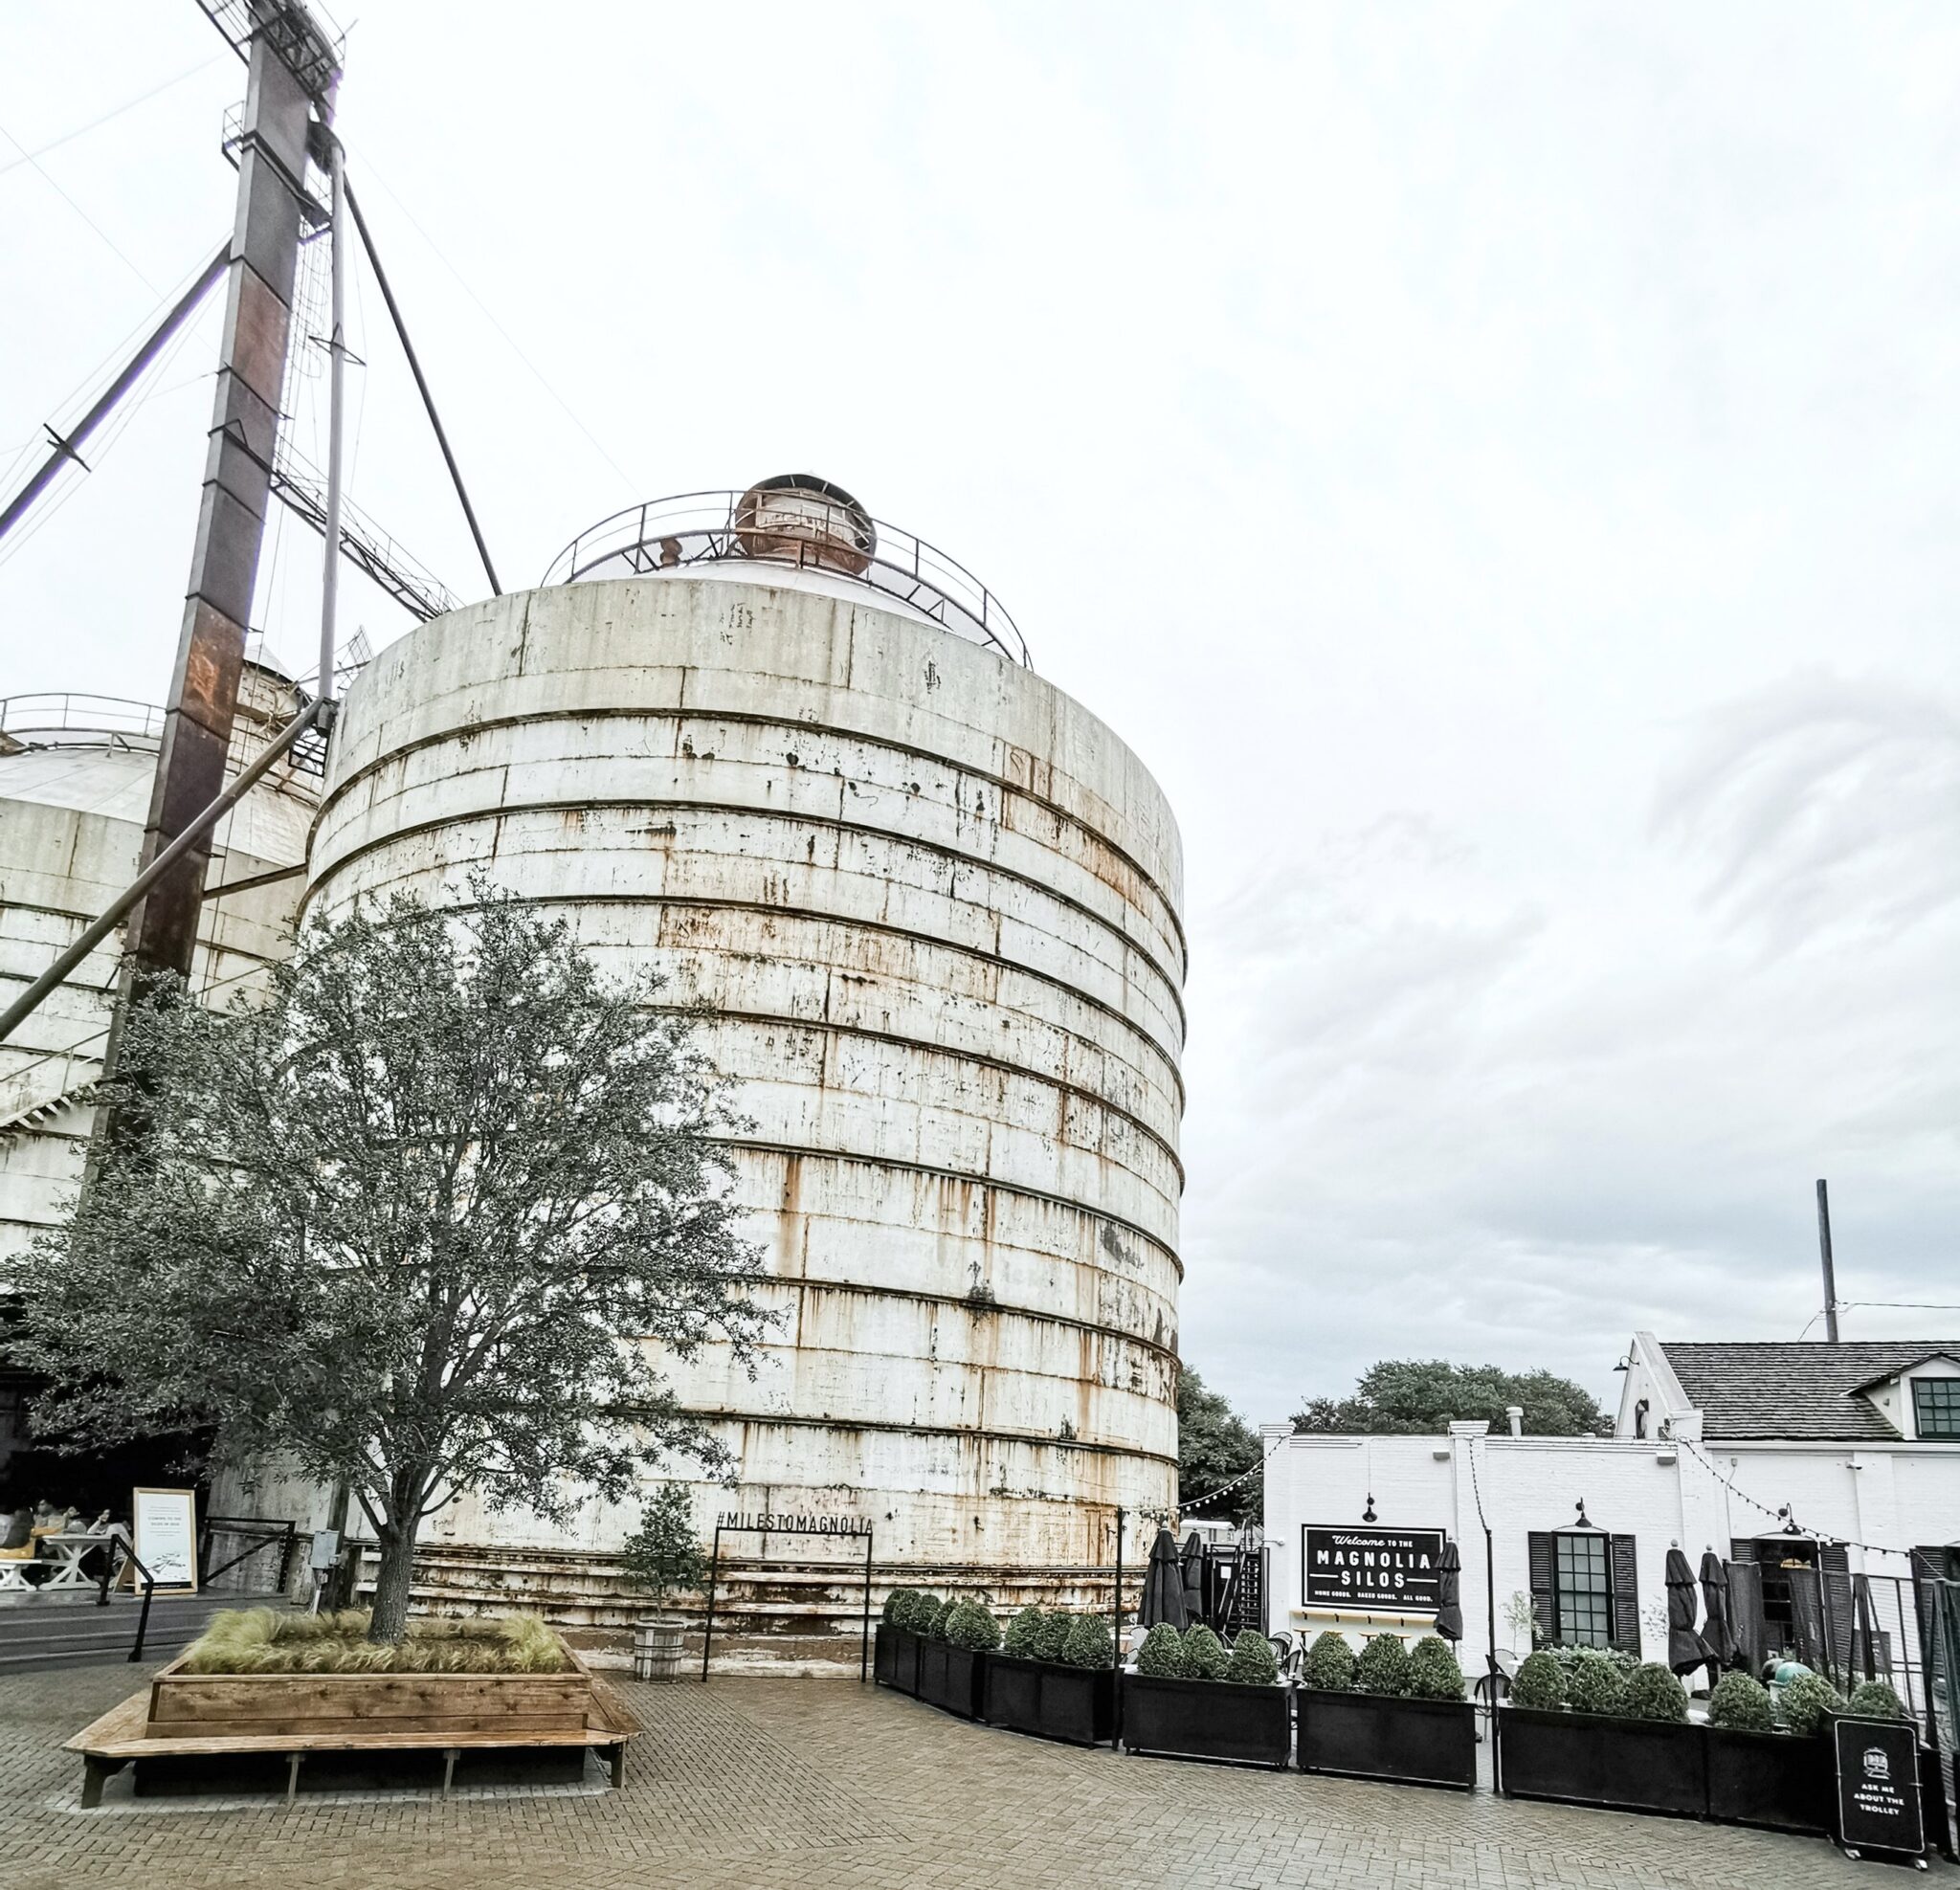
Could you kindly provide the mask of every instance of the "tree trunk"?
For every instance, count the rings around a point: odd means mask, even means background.
[[[376,1532],[381,1555],[368,1638],[371,1642],[395,1643],[403,1639],[408,1613],[414,1555],[414,1527],[412,1522],[406,1525],[387,1525]]]

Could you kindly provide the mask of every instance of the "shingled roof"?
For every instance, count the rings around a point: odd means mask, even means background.
[[[1661,1342],[1661,1349],[1692,1406],[1704,1412],[1705,1438],[1870,1441],[1897,1440],[1900,1434],[1858,1390],[1942,1352],[1960,1357],[1960,1341],[1707,1343]]]

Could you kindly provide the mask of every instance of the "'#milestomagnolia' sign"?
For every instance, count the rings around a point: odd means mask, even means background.
[[[1439,1562],[1444,1540],[1443,1531],[1328,1526],[1303,1524],[1303,1606],[1389,1610],[1413,1613],[1435,1612],[1439,1604]]]

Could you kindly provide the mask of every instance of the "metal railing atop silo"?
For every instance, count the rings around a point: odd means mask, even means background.
[[[542,582],[546,587],[599,577],[638,575],[702,563],[735,560],[825,570],[895,598],[956,634],[992,649],[1012,661],[1032,668],[1025,640],[996,596],[958,562],[914,534],[875,519],[876,543],[851,558],[856,568],[844,568],[834,546],[813,528],[806,537],[778,525],[764,533],[741,520],[745,492],[705,491],[657,500],[621,511],[581,533],[552,562]],[[771,548],[755,549],[753,540],[767,536]]]

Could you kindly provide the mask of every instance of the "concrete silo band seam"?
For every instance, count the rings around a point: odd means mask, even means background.
[[[999,775],[973,768],[931,750],[830,723],[791,721],[739,710],[721,711],[697,705],[603,705],[581,709],[549,709],[471,721],[389,746],[332,786],[320,804],[319,813],[323,816],[345,791],[392,761],[431,746],[462,742],[483,732],[552,722],[576,722],[624,719],[717,722],[758,727],[776,727],[793,735],[814,734],[862,744],[955,772],[1047,812],[1123,861],[1161,902],[1177,939],[1186,973],[1189,967],[1188,940],[1176,902],[1147,867],[1110,836],[1072,811]]]
[[[902,1303],[929,1303],[972,1313],[981,1310],[964,1296],[851,1281],[833,1281],[816,1276],[769,1275],[768,1283],[795,1290],[873,1298]],[[1176,1349],[1126,1329],[1003,1301],[987,1303],[984,1315],[1021,1319],[1034,1323],[1065,1327],[1073,1331],[1115,1340],[1178,1363]],[[841,1353],[844,1348],[811,1345],[799,1339],[792,1349]],[[1033,1371],[1019,1366],[1013,1368],[1035,1377],[1058,1377],[1055,1373]]]
[[[1119,1228],[1158,1249],[1171,1261],[1181,1283],[1185,1274],[1181,1260],[1160,1236],[1120,1214],[1068,1197],[979,1174],[885,1156],[726,1135],[714,1138],[723,1145],[759,1153],[795,1156],[805,1160],[849,1163],[879,1169],[928,1175],[1017,1197],[1040,1201]]]
[[[1030,1433],[988,1427],[886,1419],[856,1419],[818,1414],[745,1411],[687,1404],[685,1414],[704,1421],[756,1427],[854,1431],[925,1436],[944,1436],[963,1442],[994,1442],[1131,1459],[1144,1459],[1175,1468],[1177,1456],[1130,1442],[1102,1442],[1087,1438],[1062,1438],[1052,1433]]]
[[[790,813],[744,805],[660,796],[603,796],[501,803],[493,808],[449,812],[430,819],[394,825],[382,839],[394,841],[435,830],[455,831],[473,824],[530,814],[556,815],[610,810],[624,812],[702,813],[773,823],[788,827],[816,828],[876,839],[891,846],[926,852],[958,867],[991,874],[1023,886],[1078,914],[1106,933],[1127,954],[1134,956],[1164,985],[1183,1033],[1189,1022],[1176,977],[1148,948],[1093,908],[1039,879],[975,855],[883,828],[814,813]],[[335,857],[319,871],[323,879],[364,855],[379,841],[369,840]],[[990,910],[973,900],[953,901]]]
[[[842,916],[821,907],[706,897],[635,892],[620,894],[583,890],[559,895],[517,894],[520,903],[531,906],[609,906],[686,908],[739,911],[791,917],[910,941],[996,966],[1047,986],[1110,1018],[1162,1059],[1177,1093],[1180,1115],[1187,1100],[1184,1082],[1173,1056],[1142,1024],[1105,1002],[1048,971],[934,934],[871,920]],[[352,862],[387,848],[398,836],[393,833],[380,835],[345,855],[326,870],[309,890],[309,902],[331,885],[332,877]],[[459,901],[445,905],[445,909],[463,913],[475,909],[475,901]],[[448,823],[434,820],[407,833],[437,829]]]
[[[1095,1091],[1017,1063],[955,1047],[853,1025],[717,1006],[713,1012],[714,1019],[772,1026],[787,1031],[840,1034],[1000,1071],[1082,1100],[1123,1121],[1160,1148],[1177,1173],[1181,1194],[1187,1176],[1177,1149],[1158,1131],[1129,1110]],[[692,1009],[683,1005],[657,1005],[649,1008],[658,1012],[686,1016]],[[1086,1153],[1101,1153],[1083,1143],[1069,1144]],[[1146,1176],[1136,1177],[1149,1186]]]

